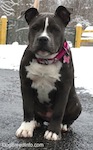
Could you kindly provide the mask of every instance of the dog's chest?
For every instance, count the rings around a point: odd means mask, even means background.
[[[26,66],[27,75],[27,79],[28,78],[32,80],[32,84],[31,87],[37,90],[38,96],[38,98],[41,103],[45,102],[49,102],[50,101],[49,97],[49,93],[53,90],[56,90],[55,83],[57,80],[60,81],[61,73],[60,75],[60,70],[62,66],[62,63],[59,61],[53,64],[47,65],[38,64],[37,61],[33,60],[32,63],[31,61],[29,66]]]

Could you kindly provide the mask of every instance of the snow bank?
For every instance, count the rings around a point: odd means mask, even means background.
[[[11,45],[0,45],[0,68],[5,69],[11,69],[18,70],[19,68],[20,61],[23,53],[26,47],[26,45],[22,45],[15,44]]]
[[[82,47],[80,48],[72,48],[72,53],[74,65],[75,73],[75,83],[76,87],[82,87],[88,90],[86,91],[89,92],[92,94],[93,94],[93,47]]]
[[[71,49],[73,58],[74,65],[75,71],[75,83],[76,87],[80,87],[84,88],[91,94],[93,94],[93,47],[82,47],[80,48],[73,48]],[[11,45],[0,45],[0,68],[3,69],[11,69],[18,70],[19,68],[20,61],[24,51],[26,47],[26,45],[22,45],[15,44]]]

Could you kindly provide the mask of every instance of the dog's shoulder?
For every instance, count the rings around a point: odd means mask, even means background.
[[[29,64],[32,60],[33,59],[33,55],[29,49],[29,47],[28,45],[24,52],[20,63],[19,73],[22,79],[23,75],[25,78],[27,73],[25,67],[29,65]]]
[[[29,62],[29,60],[32,60],[33,56],[33,55],[30,50],[28,45],[24,52],[22,57],[20,65],[23,65]]]

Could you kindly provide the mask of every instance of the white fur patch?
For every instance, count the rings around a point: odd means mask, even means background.
[[[48,140],[55,140],[53,141],[59,140],[59,136],[55,133],[51,133],[53,132],[47,130],[44,135],[44,138]]]
[[[25,122],[25,120],[21,125],[16,132],[16,136],[19,137],[25,137],[23,138],[29,137],[33,137],[33,133],[35,128],[36,128],[37,124],[37,122],[33,120],[29,122]]]
[[[61,74],[60,76],[59,72],[62,66],[62,63],[59,61],[53,64],[47,65],[38,64],[36,60],[33,60],[32,63],[31,61],[29,66],[26,66],[27,76],[27,78],[31,79],[33,81],[31,87],[32,85],[32,88],[36,89],[38,94],[38,98],[41,103],[45,102],[49,102],[50,100],[48,96],[48,95],[52,90],[56,90],[55,83],[57,80],[60,81]]]
[[[44,30],[41,34],[40,37],[47,37],[49,39],[51,38],[49,37],[47,32],[47,28],[49,25],[49,19],[50,18],[46,17]]]

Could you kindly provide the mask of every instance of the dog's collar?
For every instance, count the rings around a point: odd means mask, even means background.
[[[68,43],[65,41],[62,48],[56,55],[54,58],[42,59],[44,58],[36,58],[36,59],[39,64],[47,65],[52,64],[58,61],[62,58],[63,58],[63,63],[69,63],[70,58],[69,53],[69,48],[70,50]]]

